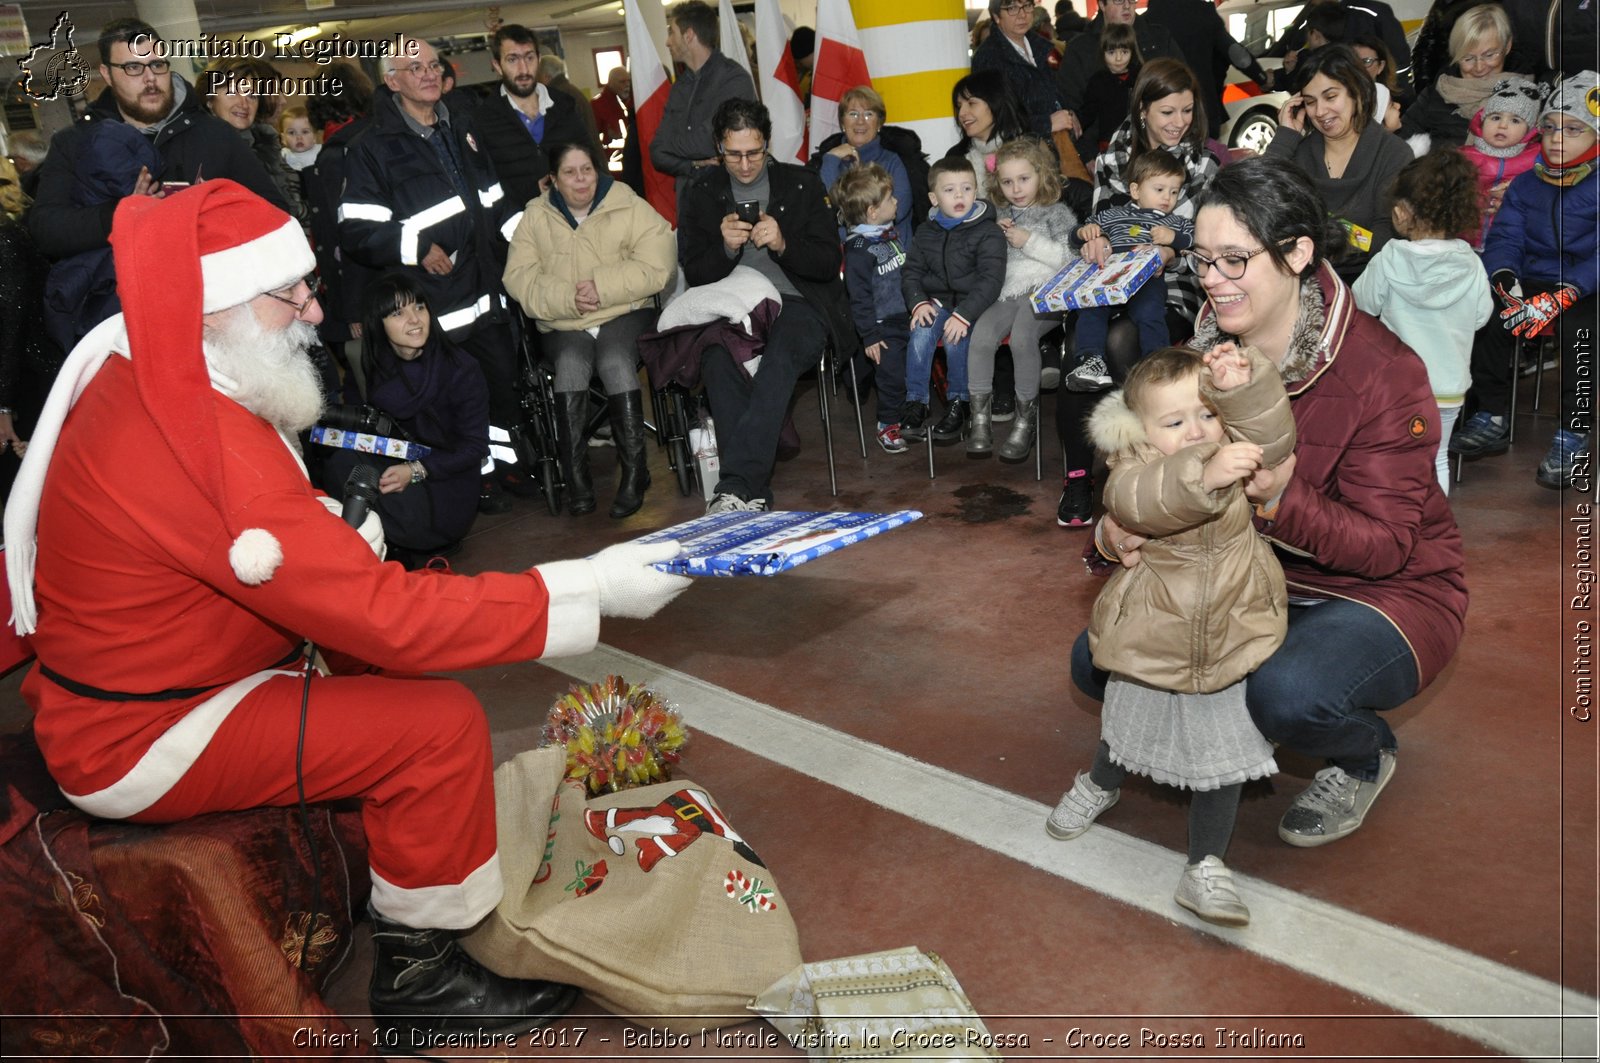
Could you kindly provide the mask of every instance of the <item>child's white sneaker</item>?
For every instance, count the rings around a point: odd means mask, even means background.
[[[1186,867],[1175,896],[1175,902],[1204,920],[1219,925],[1237,927],[1248,925],[1250,916],[1234,885],[1231,873],[1220,859],[1213,855],[1208,855],[1200,862]]]
[[[1076,777],[1074,785],[1060,800],[1047,820],[1046,830],[1052,837],[1062,840],[1070,840],[1082,834],[1102,813],[1116,804],[1120,796],[1120,788],[1104,790],[1093,783],[1087,772],[1080,772]]]

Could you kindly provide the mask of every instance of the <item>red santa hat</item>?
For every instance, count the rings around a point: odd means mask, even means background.
[[[203,315],[245,303],[264,293],[288,287],[314,270],[315,260],[299,224],[281,210],[231,180],[211,180],[162,198],[139,196],[124,197],[115,212],[111,240],[133,371],[139,396],[185,473],[226,519],[230,508],[226,500],[219,431],[210,395],[212,384],[202,349]],[[229,556],[237,576],[248,584],[264,583],[282,560],[277,540],[262,529],[247,529],[237,537]]]

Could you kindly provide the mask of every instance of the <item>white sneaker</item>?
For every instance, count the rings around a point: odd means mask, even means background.
[[[1093,783],[1088,772],[1081,772],[1076,776],[1074,786],[1060,800],[1045,824],[1047,833],[1060,840],[1070,840],[1082,834],[1104,812],[1116,804],[1120,797],[1120,788],[1104,790]]]
[[[1174,896],[1175,902],[1204,920],[1218,925],[1238,927],[1248,925],[1250,916],[1235,887],[1230,872],[1219,858],[1213,855],[1204,858],[1201,862],[1187,866]]]

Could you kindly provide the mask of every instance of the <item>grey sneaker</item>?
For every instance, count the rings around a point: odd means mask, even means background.
[[[1070,840],[1084,833],[1101,814],[1116,804],[1120,796],[1120,788],[1104,790],[1093,783],[1087,772],[1080,772],[1076,777],[1074,785],[1060,800],[1046,822],[1046,832],[1058,840]]]
[[[736,495],[729,493],[719,493],[709,503],[706,511],[708,515],[712,514],[732,512],[763,512],[769,509],[765,499],[745,500]]]
[[[1239,897],[1230,872],[1219,858],[1209,854],[1201,862],[1187,866],[1174,896],[1176,903],[1206,921],[1219,925],[1237,927],[1248,925],[1250,917],[1248,909]]]
[[[1317,772],[1314,783],[1298,796],[1281,820],[1278,832],[1281,840],[1299,847],[1316,847],[1342,838],[1358,830],[1376,799],[1393,775],[1395,764],[1395,751],[1385,749],[1379,753],[1380,760],[1377,780],[1370,782],[1354,778],[1336,765]]]
[[[1080,392],[1095,392],[1109,389],[1113,383],[1105,361],[1100,355],[1090,355],[1068,373],[1065,378],[1065,385],[1069,391]]]

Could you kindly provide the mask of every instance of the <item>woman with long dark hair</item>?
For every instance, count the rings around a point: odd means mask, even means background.
[[[1132,203],[1128,174],[1134,160],[1149,152],[1165,152],[1182,163],[1186,175],[1172,213],[1192,219],[1195,199],[1218,173],[1219,162],[1207,146],[1207,125],[1201,88],[1191,69],[1180,61],[1161,57],[1144,64],[1130,94],[1128,115],[1096,162],[1093,211]],[[1092,515],[1094,498],[1091,468],[1095,453],[1083,426],[1102,394],[1063,386],[1057,393],[1056,423],[1065,456],[1063,492],[1057,510],[1057,524],[1063,527],[1084,527]],[[1197,280],[1167,248],[1158,248],[1164,264],[1161,278],[1146,283],[1165,283],[1168,332],[1175,341],[1186,335],[1203,299]],[[1103,362],[1111,384],[1119,385],[1140,354],[1137,329],[1128,315],[1115,318],[1107,331]],[[1109,241],[1101,236],[1084,244],[1083,257],[1110,250]]]
[[[323,488],[338,498],[351,469],[366,463],[379,468],[379,494],[377,504],[391,558],[414,568],[432,555],[450,551],[468,533],[478,512],[481,466],[488,453],[488,391],[477,361],[454,346],[434,324],[424,293],[406,275],[395,271],[376,278],[364,295],[361,346],[369,405],[392,420],[403,437],[428,449],[427,453],[409,460],[340,449],[323,460]]]

